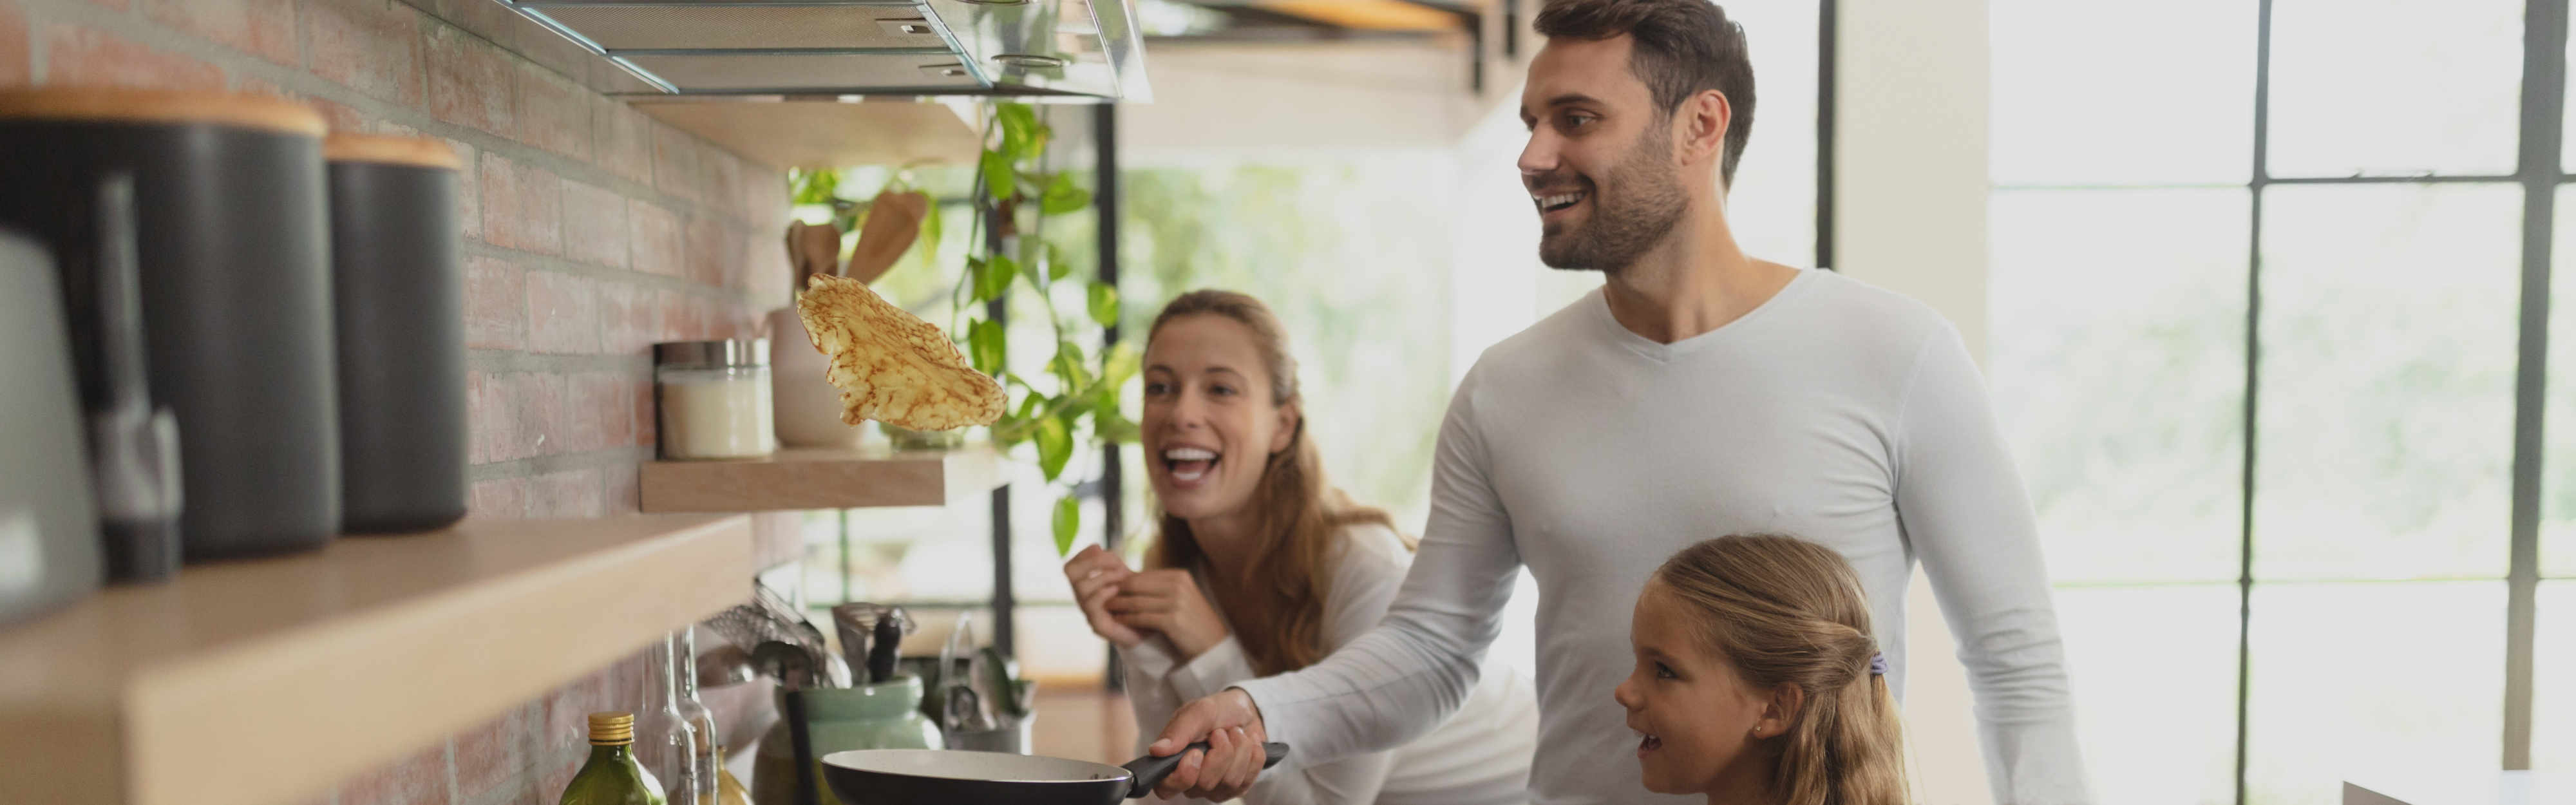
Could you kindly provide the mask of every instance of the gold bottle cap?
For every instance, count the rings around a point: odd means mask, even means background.
[[[624,745],[633,743],[633,715],[625,712],[596,712],[588,715],[589,740],[592,745]]]

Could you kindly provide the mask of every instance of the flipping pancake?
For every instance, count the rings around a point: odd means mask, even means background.
[[[973,369],[955,345],[936,327],[887,302],[856,279],[817,274],[798,300],[799,315],[815,347],[830,357],[826,379],[840,391],[843,422],[855,426],[870,418],[913,430],[932,431],[991,424],[1005,412],[1006,396],[995,379]]]

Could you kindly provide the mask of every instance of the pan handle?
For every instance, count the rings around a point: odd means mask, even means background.
[[[1163,757],[1148,756],[1139,758],[1123,765],[1133,776],[1126,797],[1131,799],[1144,797],[1177,768],[1182,758],[1191,750],[1207,751],[1211,747],[1206,741],[1187,745],[1179,752]],[[1270,742],[1263,745],[1265,752],[1264,769],[1274,767],[1288,756],[1290,748],[1286,743]]]

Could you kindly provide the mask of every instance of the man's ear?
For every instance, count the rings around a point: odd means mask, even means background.
[[[1713,163],[1722,161],[1726,135],[1733,123],[1731,103],[1721,91],[1705,90],[1684,101],[1673,116],[1673,140],[1677,145],[1677,155],[1689,162],[1707,159]]]

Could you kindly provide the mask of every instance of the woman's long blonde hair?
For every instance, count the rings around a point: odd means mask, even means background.
[[[1675,554],[1653,576],[1689,612],[1707,646],[1724,656],[1749,687],[1766,691],[1793,684],[1803,693],[1803,703],[1776,744],[1780,753],[1767,785],[1787,805],[1903,805],[1906,799],[1897,710],[1882,673],[1873,668],[1878,651],[1866,599],[1855,572],[1839,554],[1820,545],[1782,536],[1726,536],[1698,543]]]
[[[1308,434],[1301,409],[1286,449],[1270,454],[1251,500],[1254,543],[1236,578],[1212,578],[1210,584],[1234,634],[1262,675],[1301,669],[1327,654],[1322,631],[1330,575],[1327,565],[1342,529],[1361,522],[1392,526],[1392,520],[1384,511],[1359,505],[1326,483],[1319,453]],[[1148,335],[1149,344],[1167,323],[1191,315],[1219,315],[1243,324],[1252,333],[1271,387],[1270,402],[1275,407],[1300,403],[1296,366],[1284,331],[1268,307],[1250,295],[1220,290],[1197,290],[1173,299],[1158,315]],[[1179,568],[1214,574],[1186,521],[1162,510],[1157,505],[1159,533],[1146,559],[1149,568]]]

